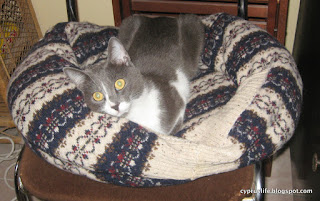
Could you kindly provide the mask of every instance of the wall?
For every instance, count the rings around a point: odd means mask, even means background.
[[[39,23],[41,30],[43,34],[51,27],[60,22],[68,21],[67,17],[66,4],[66,0],[56,0],[52,1],[46,0],[31,0]],[[86,21],[94,23],[100,25],[109,25],[114,26],[113,10],[112,5],[112,0],[78,0],[78,5],[79,21]]]
[[[293,48],[294,44],[296,29],[297,22],[299,10],[300,4],[300,0],[289,0],[288,16],[286,34],[285,45],[288,50],[292,53]]]

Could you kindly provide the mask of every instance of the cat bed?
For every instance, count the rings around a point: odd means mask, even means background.
[[[158,134],[124,118],[119,118],[103,114],[91,112],[84,102],[82,94],[61,70],[65,67],[81,68],[107,57],[107,47],[109,38],[117,35],[117,27],[103,27],[88,23],[71,22],[57,24],[36,44],[13,74],[8,86],[8,105],[15,123],[26,143],[35,153],[48,162],[61,169],[99,181],[134,187],[144,187],[179,184],[205,176],[229,171],[255,163],[272,155],[278,150],[292,137],[299,118],[302,100],[302,82],[294,61],[289,52],[275,39],[265,31],[246,21],[231,15],[221,13],[201,18],[205,26],[205,46],[199,62],[200,71],[191,84],[191,95],[187,105],[183,127],[179,132],[172,136]]]

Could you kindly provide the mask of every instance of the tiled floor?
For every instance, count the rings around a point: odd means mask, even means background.
[[[15,197],[15,193],[13,189],[9,188],[5,183],[4,179],[4,175],[6,170],[9,166],[12,166],[9,170],[8,173],[8,182],[11,187],[14,187],[13,176],[14,172],[14,168],[12,165],[15,164],[16,160],[17,159],[12,159],[14,160],[4,161],[1,163],[0,164],[0,199],[3,201],[10,201]],[[5,144],[0,144],[0,154],[2,154],[9,153],[11,149],[11,145]],[[16,149],[20,149],[21,146],[17,144]]]
[[[272,167],[272,172],[271,177],[266,177],[266,188],[271,190],[274,189],[281,189],[283,190],[288,189],[292,189],[291,169],[290,156],[290,150],[288,149],[284,151],[279,155],[274,157],[274,161]],[[3,178],[5,171],[7,167],[15,163],[15,158],[14,160],[6,161],[0,163],[0,195],[1,201],[12,201],[15,197],[15,192],[6,185]],[[282,194],[265,194],[265,201],[293,201],[292,195]],[[7,144],[0,144],[0,154],[4,154],[10,152],[11,146]],[[13,167],[8,171],[9,184],[12,188],[14,186],[13,179]],[[17,144],[16,149],[20,149],[22,147]]]
[[[290,157],[290,150],[288,147],[287,149],[283,151],[280,155],[275,155],[273,160],[272,167],[271,177],[266,177],[266,189],[277,191],[275,190],[292,190],[292,175]],[[270,194],[265,194],[265,200],[268,201],[293,201],[293,195],[285,194],[276,194],[268,193]]]

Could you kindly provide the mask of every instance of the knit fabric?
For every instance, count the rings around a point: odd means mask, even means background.
[[[302,100],[302,82],[294,61],[289,52],[275,39],[265,31],[246,21],[231,15],[221,13],[201,18],[205,26],[205,46],[199,62],[200,72],[193,80],[190,87],[191,95],[187,105],[183,128],[173,136],[160,135],[126,119],[92,112],[84,102],[82,94],[61,70],[65,67],[82,68],[95,62],[100,59],[107,58],[107,47],[109,38],[117,35],[118,30],[114,27],[103,27],[88,23],[71,22],[58,24],[46,33],[44,37],[34,47],[13,74],[8,86],[8,102],[15,124],[24,138],[27,145],[42,158],[55,166],[75,174],[84,175],[94,180],[126,186],[141,187],[179,184],[205,176],[233,170],[263,160],[276,152],[292,137],[299,118]]]

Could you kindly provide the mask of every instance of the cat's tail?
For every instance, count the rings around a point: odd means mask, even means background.
[[[205,36],[204,35],[204,25],[201,21],[200,18],[195,15],[189,14],[185,15],[180,15],[178,20],[180,28],[180,38],[182,51],[182,55],[186,70],[188,75],[190,79],[196,75],[198,70],[198,65],[200,57],[200,53],[201,54],[203,49]]]

